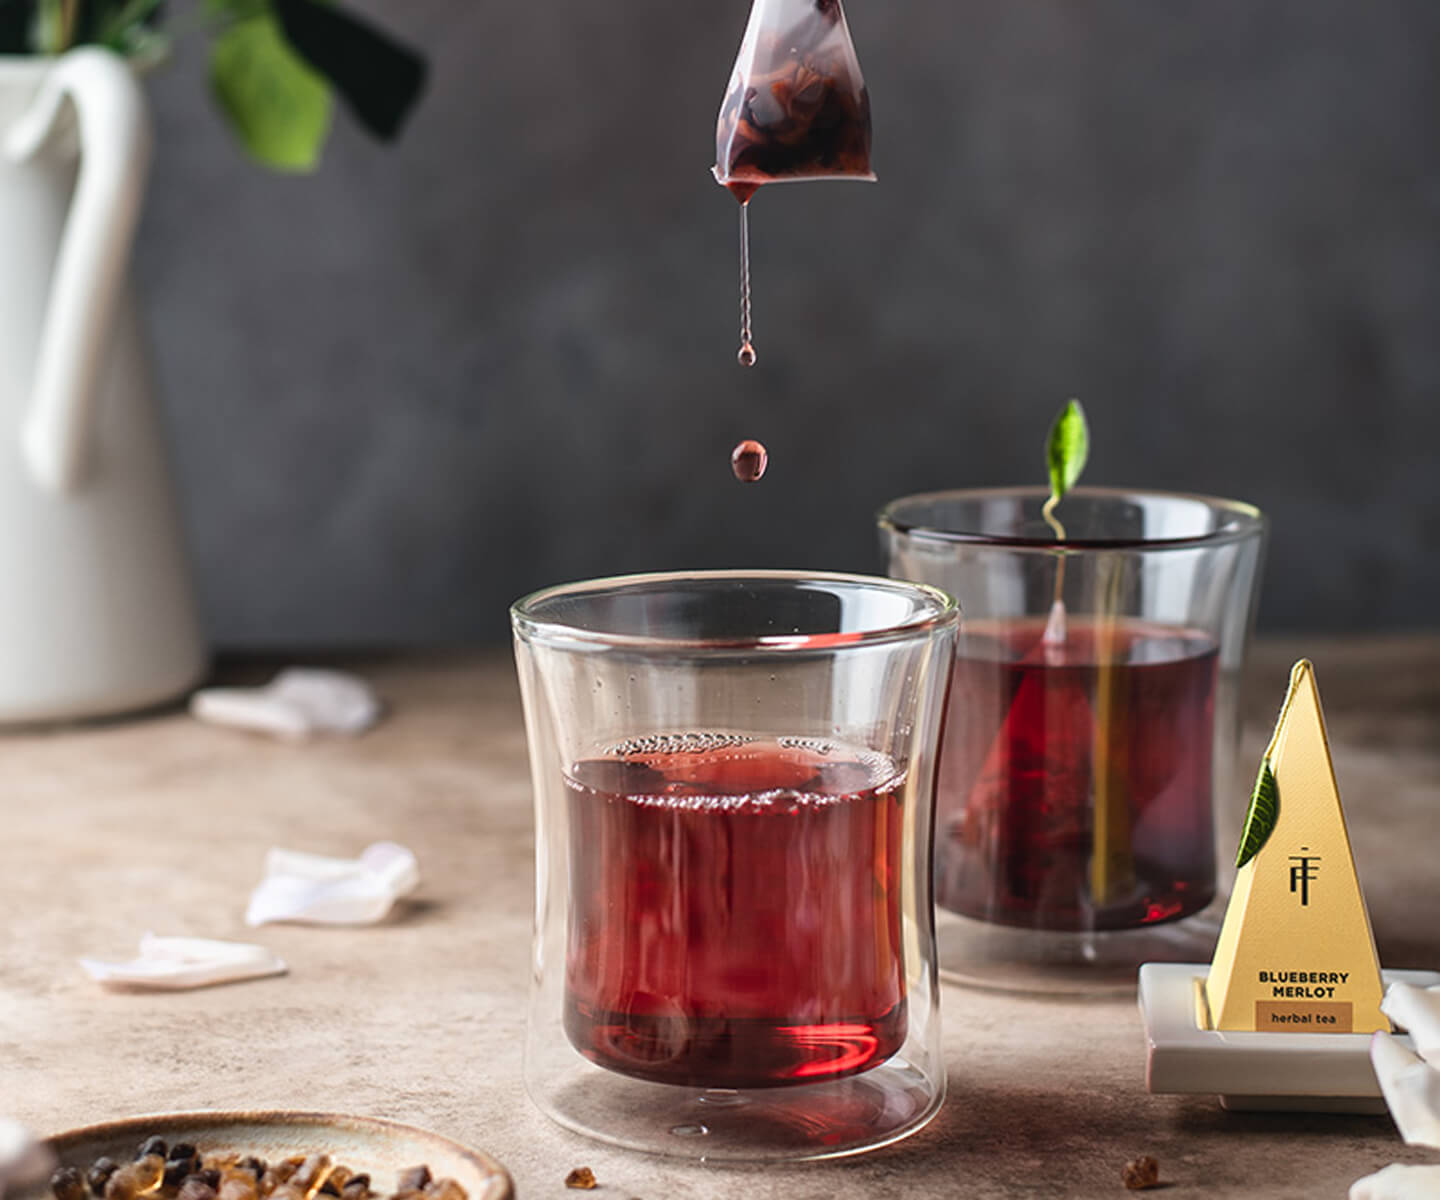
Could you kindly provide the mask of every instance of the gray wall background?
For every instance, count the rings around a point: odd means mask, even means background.
[[[743,0],[373,1],[366,7],[431,55],[432,88],[403,142],[388,151],[364,140],[343,114],[318,176],[270,177],[242,160],[205,95],[203,44],[191,41],[152,83],[161,144],[135,263],[161,371],[208,624],[226,648],[498,641],[510,600],[541,583],[635,569],[737,564],[875,569],[872,510],[893,494],[949,486],[1043,481],[1042,440],[1051,415],[1070,394],[1085,400],[1096,435],[1089,482],[1202,490],[1256,501],[1275,521],[1260,622],[1272,630],[1374,630],[1433,626],[1440,587],[1440,338],[1440,7],[1431,0],[850,0],[848,15],[873,98],[879,184],[778,188],[753,203],[758,369],[736,367],[736,206],[709,180],[714,117],[747,14]],[[728,450],[745,435],[769,444],[771,473],[756,487],[730,478]]]

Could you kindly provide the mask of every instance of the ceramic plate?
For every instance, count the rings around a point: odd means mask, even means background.
[[[391,1194],[400,1170],[425,1163],[436,1178],[452,1177],[467,1191],[470,1200],[513,1200],[512,1182],[506,1171],[494,1158],[427,1131],[385,1120],[338,1114],[278,1111],[274,1112],[202,1112],[140,1116],[83,1127],[51,1137],[48,1141],[61,1163],[86,1169],[95,1158],[105,1154],[123,1163],[131,1160],[143,1139],[156,1133],[170,1142],[191,1141],[203,1157],[211,1153],[233,1151],[273,1160],[300,1153],[324,1152],[358,1172],[370,1173],[378,1196]],[[18,1192],[17,1200],[48,1200],[49,1190],[43,1186]]]
[[[1378,1113],[1387,1111],[1369,1058],[1370,1034],[1211,1031],[1197,1026],[1196,989],[1209,970],[1208,964],[1148,963],[1139,968],[1139,1001],[1147,1039],[1147,1087],[1153,1093],[1218,1093],[1227,1108]],[[1401,980],[1424,988],[1440,984],[1440,974],[1427,971],[1381,970],[1384,986]],[[1408,1035],[1399,1034],[1401,1043],[1412,1049]]]

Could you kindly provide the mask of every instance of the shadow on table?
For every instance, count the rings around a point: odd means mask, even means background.
[[[1377,1163],[1406,1155],[1389,1117],[1292,1113],[1239,1113],[1222,1110],[1214,1097],[1152,1097],[1140,1087],[1078,1088],[1072,1084],[1053,1091],[952,1078],[946,1104],[931,1125],[912,1138],[868,1156],[836,1165],[842,1169],[893,1174],[913,1183],[983,1182],[1005,1195],[1061,1185],[1080,1195],[1117,1186],[1125,1163],[1145,1154],[1160,1160],[1162,1182],[1184,1187],[1243,1186],[1258,1171],[1273,1178],[1275,1147],[1283,1145],[1285,1160],[1301,1163],[1307,1155],[1327,1154],[1344,1179],[1361,1175],[1333,1158],[1340,1146]]]

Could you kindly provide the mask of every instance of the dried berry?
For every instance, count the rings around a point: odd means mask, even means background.
[[[442,1178],[432,1182],[425,1190],[425,1200],[467,1200],[466,1193],[459,1183],[450,1178]]]
[[[355,1174],[347,1179],[342,1188],[342,1200],[366,1200],[371,1195],[369,1174]]]
[[[152,1135],[137,1149],[136,1160],[152,1155],[157,1155],[164,1159],[167,1154],[167,1143],[163,1138],[157,1135]]]
[[[250,1172],[237,1170],[233,1173],[224,1175],[218,1191],[219,1200],[258,1200],[258,1191],[255,1178]]]
[[[316,1153],[307,1156],[291,1178],[291,1182],[300,1188],[309,1191],[318,1187],[329,1173],[332,1161],[328,1154]]]
[[[577,1167],[569,1172],[565,1179],[565,1187],[573,1189],[588,1190],[595,1189],[598,1185],[592,1169],[588,1167]]]
[[[210,1185],[199,1175],[192,1175],[182,1183],[176,1200],[217,1200],[217,1194],[215,1188]]]
[[[241,1158],[236,1165],[241,1169],[250,1171],[258,1182],[266,1172],[266,1162],[252,1155]]]
[[[1138,1158],[1126,1164],[1122,1172],[1122,1180],[1126,1188],[1132,1190],[1143,1190],[1155,1187],[1159,1182],[1159,1169],[1157,1159],[1147,1155]]]
[[[341,1196],[341,1189],[332,1178],[326,1178],[324,1182],[318,1190],[318,1194],[336,1197]]]
[[[139,1191],[133,1175],[129,1173],[128,1168],[121,1168],[112,1174],[106,1185],[104,1193],[104,1200],[133,1200]]]
[[[86,1184],[82,1173],[75,1167],[63,1167],[56,1170],[52,1175],[49,1182],[50,1188],[56,1200],[86,1200]]]
[[[161,1154],[151,1153],[119,1169],[112,1180],[122,1174],[130,1173],[137,1192],[145,1192],[157,1188],[163,1180],[165,1161]]]
[[[171,1159],[164,1164],[163,1185],[167,1187],[179,1187],[187,1177],[193,1174],[190,1160],[183,1159],[179,1160]]]
[[[186,1142],[181,1142],[171,1146],[167,1158],[172,1161],[181,1160],[198,1160],[198,1151],[193,1144]]]
[[[149,1154],[138,1160],[120,1167],[112,1174],[106,1185],[104,1194],[105,1200],[133,1200],[136,1195],[158,1187],[164,1176],[164,1160],[159,1154]]]
[[[93,1195],[97,1197],[102,1197],[106,1186],[110,1178],[118,1168],[118,1164],[111,1158],[103,1156],[94,1161],[86,1175],[86,1181]]]
[[[422,1191],[430,1184],[432,1177],[428,1165],[423,1164],[400,1172],[397,1183],[397,1192]]]

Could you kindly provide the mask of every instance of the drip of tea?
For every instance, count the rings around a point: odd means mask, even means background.
[[[741,301],[741,325],[740,332],[741,342],[737,357],[739,364],[745,367],[753,367],[757,359],[752,337],[751,291],[748,216],[748,199],[740,204]]]
[[[757,482],[764,474],[768,465],[768,451],[762,443],[748,439],[736,445],[731,456],[732,471],[736,478],[743,482]]]
[[[869,98],[840,0],[755,0],[717,123],[715,177],[741,205],[741,365],[752,367],[757,360],[751,335],[748,203],[760,187],[768,183],[835,178],[875,180],[870,161],[871,121]]]

